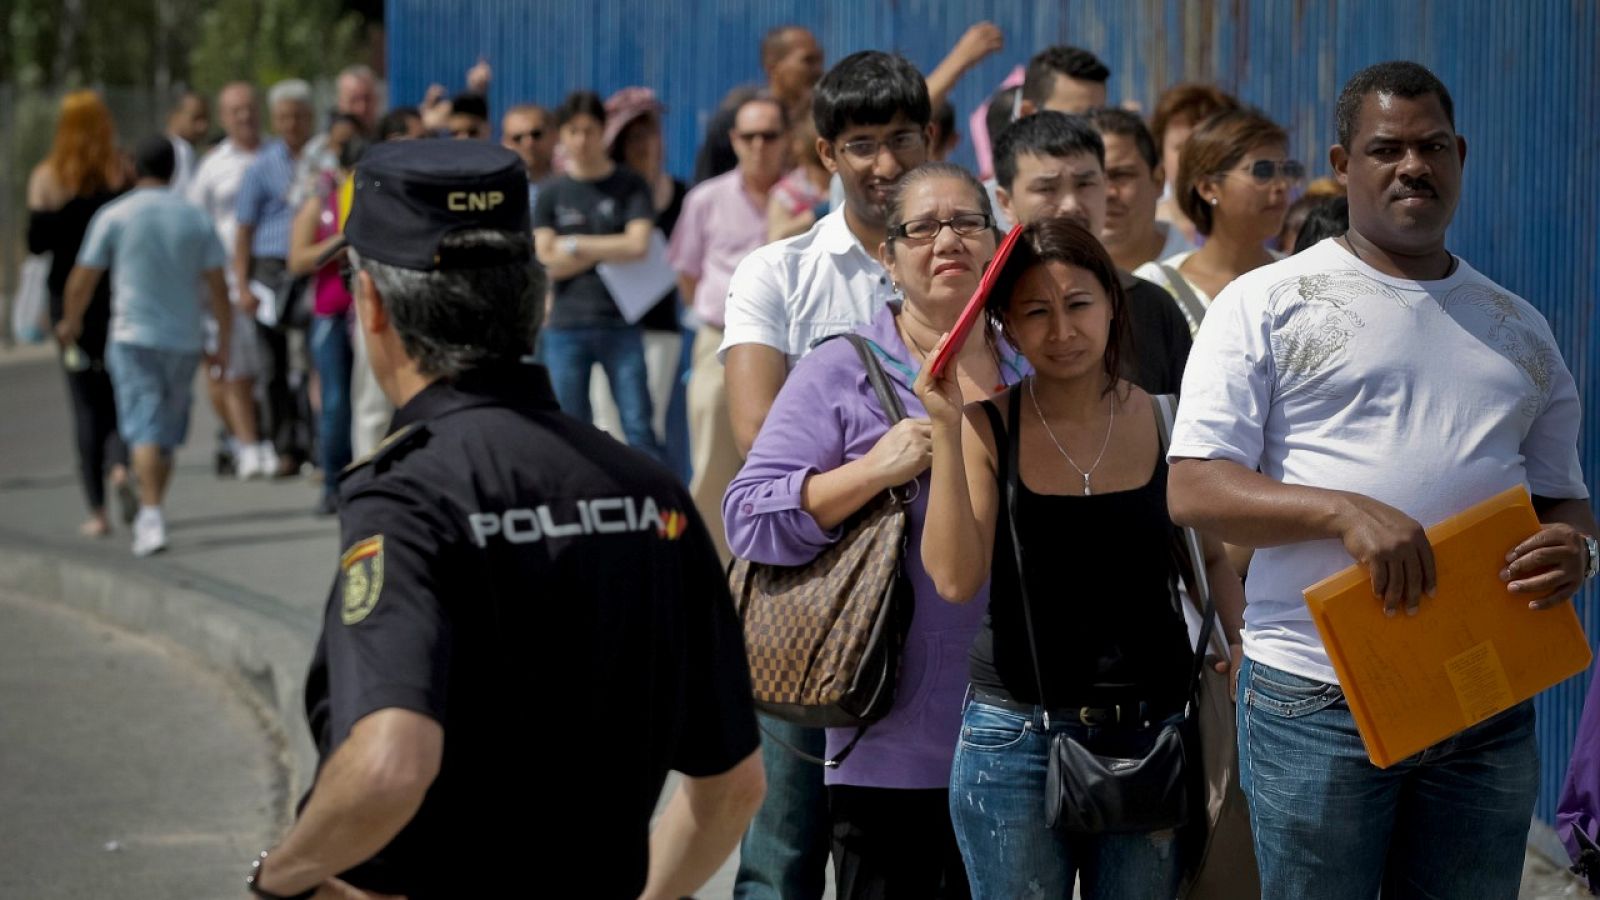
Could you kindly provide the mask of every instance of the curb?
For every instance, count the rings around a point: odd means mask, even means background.
[[[276,804],[285,822],[292,819],[294,805],[310,784],[316,770],[316,757],[304,714],[303,688],[316,636],[316,622],[300,622],[275,600],[216,582],[210,585],[178,584],[135,570],[111,570],[99,559],[91,561],[8,531],[0,533],[0,584],[43,602],[58,603],[100,618],[134,633],[167,641],[238,684],[279,737],[284,783]]]

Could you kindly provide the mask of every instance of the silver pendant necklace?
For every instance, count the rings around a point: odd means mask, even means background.
[[[1092,466],[1086,471],[1079,467],[1054,434],[1038,403],[1034,389],[1035,379],[1030,377],[1028,383],[1030,399],[1038,417],[1047,435],[1061,454],[1083,479],[1083,496],[1091,496],[1090,478],[1101,462],[1108,447],[1114,424],[1116,412],[1116,405],[1113,401],[1105,438],[1101,449]]]

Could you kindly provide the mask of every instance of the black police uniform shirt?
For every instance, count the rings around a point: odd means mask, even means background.
[[[579,180],[567,175],[552,178],[542,185],[531,216],[533,228],[551,228],[559,235],[615,235],[623,233],[629,222],[641,219],[654,223],[656,216],[650,188],[643,178],[629,169],[617,165],[611,174],[596,181]],[[591,268],[569,279],[554,282],[552,303],[546,326],[550,328],[622,327],[628,324],[596,269]]]
[[[713,545],[686,492],[664,468],[593,428],[559,413],[544,368],[523,365],[471,373],[452,384],[434,383],[397,411],[391,435],[370,458],[347,472],[341,483],[341,533],[344,550],[305,693],[311,729],[325,763],[361,717],[390,706],[427,715],[444,727],[443,765],[419,812],[388,847],[342,876],[356,886],[418,898],[475,896],[473,890],[510,889],[506,896],[535,896],[539,883],[566,871],[582,886],[569,896],[634,898],[645,884],[648,823],[669,769],[700,777],[724,772],[758,748],[742,637]]]

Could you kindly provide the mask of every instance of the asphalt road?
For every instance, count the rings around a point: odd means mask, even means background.
[[[121,631],[62,607],[0,592],[0,897],[33,899],[131,897],[205,900],[242,895],[242,878],[250,858],[276,834],[283,805],[279,739],[225,680],[156,642]]]

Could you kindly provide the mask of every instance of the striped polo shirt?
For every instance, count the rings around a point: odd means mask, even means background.
[[[264,146],[255,160],[246,171],[237,197],[237,224],[255,227],[251,252],[254,257],[284,259],[288,256],[291,226],[295,211],[289,204],[288,196],[294,180],[294,162],[283,140],[274,140]]]

